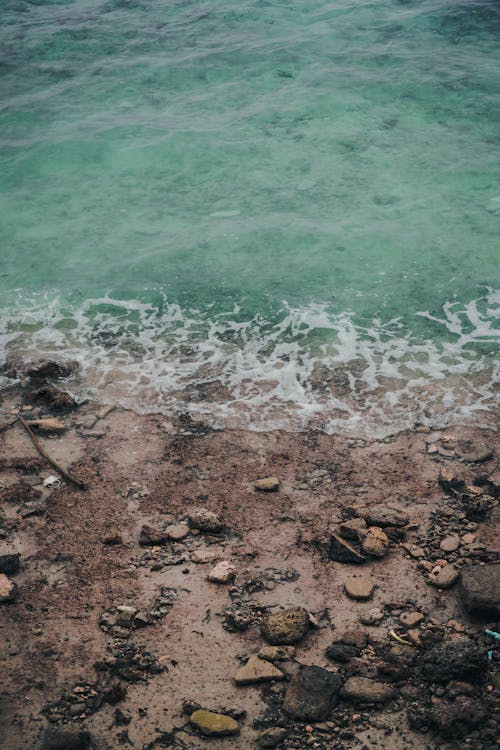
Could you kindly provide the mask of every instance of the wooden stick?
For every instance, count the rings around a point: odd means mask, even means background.
[[[16,419],[15,419],[9,423],[3,424],[5,425],[0,426],[0,433],[7,430],[8,429],[15,425],[18,420],[16,416]]]
[[[63,478],[77,486],[80,489],[87,489],[87,486],[82,482],[76,479],[66,471],[44,450],[35,434],[28,424],[21,415],[17,415],[19,420],[31,438],[38,451],[48,462]]]

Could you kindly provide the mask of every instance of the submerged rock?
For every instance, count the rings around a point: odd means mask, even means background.
[[[77,403],[71,395],[51,385],[45,384],[31,392],[30,396],[33,401],[45,403],[55,410],[66,410],[76,407]]]
[[[338,674],[324,669],[318,666],[302,666],[292,678],[286,693],[283,707],[283,711],[292,718],[301,721],[320,721],[326,718],[337,702],[337,697],[342,684],[342,678]]]
[[[240,729],[238,724],[234,719],[229,716],[201,709],[194,712],[190,717],[190,723],[202,734],[206,736],[231,736],[239,734]]]
[[[291,608],[280,612],[268,615],[263,621],[261,629],[262,634],[267,641],[274,645],[291,645],[301,640],[309,629],[309,617],[307,611],[302,608]]]

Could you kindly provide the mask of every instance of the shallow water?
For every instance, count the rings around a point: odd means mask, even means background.
[[[3,0],[0,12],[0,308],[0,338],[7,358],[30,359],[43,351],[78,358],[83,368],[73,390],[144,409],[190,409],[223,424],[299,428],[311,421],[322,429],[384,432],[419,420],[437,424],[458,419],[484,419],[497,402],[500,198],[500,8],[496,2],[381,0],[377,2],[165,2],[161,0]]]

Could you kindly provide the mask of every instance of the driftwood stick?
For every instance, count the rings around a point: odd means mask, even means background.
[[[48,462],[64,479],[78,487],[80,489],[87,489],[86,485],[73,477],[66,471],[44,450],[37,437],[31,428],[21,415],[17,417],[31,438],[38,451]]]

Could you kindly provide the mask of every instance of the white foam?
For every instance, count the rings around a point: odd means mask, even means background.
[[[489,290],[486,295],[463,306],[447,302],[440,317],[424,311],[417,313],[438,325],[445,337],[417,340],[399,319],[360,326],[350,313],[333,314],[326,305],[316,304],[293,308],[284,303],[281,312],[270,321],[259,315],[244,321],[237,305],[231,312],[215,315],[213,310],[184,310],[164,298],[160,309],[147,301],[116,299],[109,294],[88,300],[76,309],[69,309],[57,294],[36,295],[0,319],[0,341],[4,359],[30,361],[40,356],[76,359],[81,369],[70,385],[75,394],[133,408],[141,412],[158,411],[170,414],[186,410],[216,425],[254,429],[302,429],[311,424],[324,431],[381,436],[420,422],[437,425],[460,421],[487,420],[497,407],[499,366],[489,345],[498,344],[500,332],[494,325],[500,314],[500,292]]]

